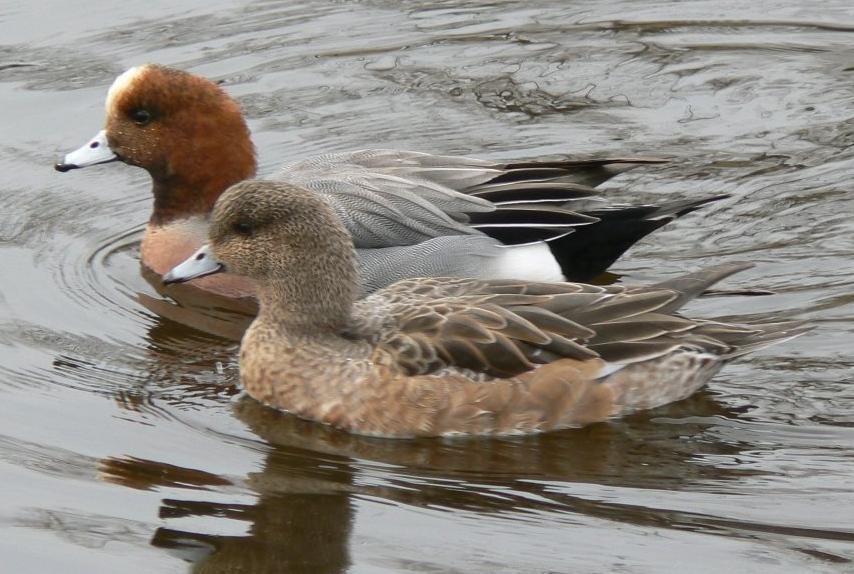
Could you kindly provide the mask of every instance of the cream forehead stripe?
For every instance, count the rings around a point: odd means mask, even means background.
[[[127,70],[116,78],[108,91],[105,103],[105,107],[108,113],[112,106],[112,102],[123,92],[129,88],[146,70],[146,66],[137,66]]]

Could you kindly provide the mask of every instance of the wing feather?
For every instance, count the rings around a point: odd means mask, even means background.
[[[445,235],[488,235],[503,243],[514,244],[551,240],[571,232],[573,227],[594,224],[598,219],[581,214],[573,207],[586,205],[598,192],[584,182],[600,183],[620,170],[609,172],[607,166],[631,165],[625,158],[518,162],[510,165],[462,157],[443,156],[397,150],[367,149],[353,152],[321,155],[285,165],[275,177],[316,191],[336,210],[353,236],[356,248],[375,248],[411,245]]]

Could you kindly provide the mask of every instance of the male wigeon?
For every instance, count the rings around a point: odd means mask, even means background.
[[[519,277],[534,280],[589,280],[607,268],[635,242],[660,226],[724,195],[655,205],[590,208],[595,185],[635,164],[661,162],[655,159],[623,158],[502,163],[393,150],[364,150],[356,152],[324,155],[285,166],[273,179],[297,184],[321,196],[343,220],[359,252],[362,290],[368,292],[412,276],[453,276],[487,278]],[[216,199],[230,185],[254,176],[256,169],[255,151],[238,104],[213,82],[186,72],[158,65],[141,65],[122,73],[107,91],[105,128],[92,140],[67,156],[55,167],[61,171],[117,160],[147,169],[153,181],[154,208],[140,247],[142,263],[160,276],[203,244],[207,219]],[[200,287],[231,297],[248,295],[252,288],[246,280],[226,275],[200,281]]]
[[[254,280],[261,311],[243,337],[240,352],[240,378],[248,394],[265,404],[355,433],[387,437],[532,433],[585,425],[685,398],[700,388],[727,362],[752,350],[796,336],[809,328],[794,322],[739,325],[675,316],[676,309],[716,281],[750,264],[731,264],[651,287],[594,286],[582,284],[455,278],[416,278],[400,281],[360,300],[358,260],[349,231],[323,196],[287,183],[249,180],[233,186],[218,199],[213,210],[208,244],[164,277],[166,282],[178,282],[225,270]]]

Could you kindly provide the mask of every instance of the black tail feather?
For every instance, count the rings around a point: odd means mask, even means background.
[[[617,158],[583,159],[567,159],[551,161],[535,160],[528,162],[517,162],[506,164],[502,167],[510,171],[492,182],[496,183],[503,181],[519,181],[532,178],[528,175],[534,170],[550,170],[550,177],[560,174],[575,182],[589,186],[595,187],[617,175],[642,164],[654,164],[667,163],[667,159],[647,157],[623,157]]]
[[[728,198],[730,194],[721,194],[696,200],[678,200],[658,205],[636,205],[613,207],[608,207],[598,210],[584,211],[585,214],[601,219],[605,219],[613,221],[626,221],[640,219],[652,220],[653,219],[668,218],[672,220],[692,212],[708,204]]]
[[[561,238],[552,240],[548,244],[564,275],[568,281],[581,282],[589,282],[605,271],[626,251],[642,238],[666,224],[668,220],[640,220],[630,221],[604,221],[578,228],[572,233]]]
[[[552,203],[558,205],[562,203],[598,196],[598,192],[594,188],[571,182],[562,182],[557,179],[538,181],[527,181],[504,184],[487,184],[473,188],[468,193],[497,204],[508,203]]]
[[[547,205],[532,206],[515,205],[513,206],[499,206],[495,211],[468,214],[470,226],[508,245],[552,240],[571,232],[577,226],[585,226],[597,222],[597,218],[573,211]]]
[[[719,195],[696,200],[676,201],[657,206],[632,206],[624,208],[613,208],[593,211],[584,213],[599,218],[598,222],[575,228],[574,233],[552,240],[548,244],[568,281],[588,282],[605,271],[632,246],[644,237],[678,217],[691,212],[709,203],[724,199],[728,195]]]
[[[597,222],[599,218],[558,207],[548,206],[535,206],[516,205],[512,206],[499,206],[495,211],[468,214],[470,225],[476,228],[506,226],[553,227],[557,226],[566,227],[591,224]]]

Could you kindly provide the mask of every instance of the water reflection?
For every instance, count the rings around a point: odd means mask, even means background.
[[[674,520],[672,514],[640,506],[632,508],[620,503],[596,502],[553,491],[553,483],[594,481],[618,487],[681,490],[713,480],[717,487],[755,471],[696,464],[704,455],[738,457],[741,446],[703,441],[703,430],[714,423],[713,415],[734,415],[705,392],[691,399],[657,411],[659,417],[680,417],[688,412],[705,414],[698,422],[677,427],[652,423],[636,428],[631,422],[608,424],[541,436],[507,439],[391,441],[354,436],[272,410],[245,396],[234,404],[233,413],[267,446],[261,469],[244,477],[225,477],[130,456],[106,458],[99,463],[101,479],[137,489],[179,488],[188,490],[188,499],[164,498],[158,515],[168,523],[187,519],[200,529],[159,527],[151,544],[180,552],[181,557],[194,563],[194,572],[283,572],[343,572],[348,568],[355,497],[399,505],[498,515],[521,520],[546,512],[554,515],[578,513],[607,520],[679,528],[704,518]],[[220,535],[207,532],[204,517],[247,522],[244,535]],[[223,497],[235,492],[255,494],[252,503],[222,502]]]

